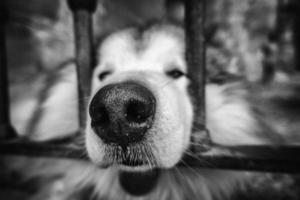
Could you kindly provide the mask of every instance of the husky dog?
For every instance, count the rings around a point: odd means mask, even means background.
[[[80,191],[88,187],[92,188],[91,194],[96,199],[131,199],[166,200],[199,199],[208,200],[218,198],[224,199],[230,197],[237,187],[249,180],[249,173],[202,169],[176,166],[186,154],[191,154],[190,150],[194,109],[198,105],[193,105],[187,89],[190,81],[184,56],[185,46],[184,32],[182,28],[168,24],[155,24],[145,28],[130,28],[109,35],[102,43],[98,50],[97,57],[98,62],[92,76],[92,86],[87,113],[87,121],[85,131],[85,147],[92,164],[75,161],[50,160],[42,160],[43,165],[30,166],[31,170],[26,171],[45,175],[60,174],[59,179],[48,183],[41,191],[52,199],[81,199]],[[298,115],[297,109],[287,109],[290,98],[294,93],[285,86],[271,86],[259,87],[245,82],[238,78],[226,78],[223,73],[212,73],[209,68],[206,89],[206,103],[207,125],[212,141],[217,144],[224,145],[253,144],[281,144],[289,141],[289,137],[295,136],[296,128],[289,123],[290,118],[295,120]],[[32,139],[44,140],[77,130],[77,96],[74,64],[71,64],[58,72],[59,76],[48,89],[48,93],[41,104],[38,118],[31,125]],[[12,104],[13,118],[19,117],[21,105],[15,108]],[[46,197],[39,194],[36,199]]]

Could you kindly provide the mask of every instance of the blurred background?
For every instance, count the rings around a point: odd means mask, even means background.
[[[297,70],[294,61],[295,55],[293,45],[294,38],[293,26],[297,21],[296,12],[297,0],[209,0],[207,4],[207,20],[206,25],[208,49],[208,63],[215,65],[226,66],[230,72],[244,75],[249,81],[259,81],[263,79],[270,79],[269,75],[277,80],[282,81]],[[8,38],[8,57],[9,68],[12,72],[11,81],[21,81],[27,77],[45,70],[53,69],[74,56],[73,31],[71,14],[64,0],[29,0],[25,1],[19,0],[9,0],[10,15],[7,32]],[[181,0],[99,0],[97,11],[94,16],[94,25],[95,43],[110,32],[129,26],[142,24],[150,20],[166,20],[178,23],[183,23],[184,9]],[[15,76],[13,70],[17,70],[23,76]],[[264,74],[265,69],[268,73]]]
[[[249,81],[265,84],[272,82],[285,82],[297,77],[300,69],[298,52],[299,34],[299,4],[297,0],[207,0],[206,20],[207,65],[243,77]],[[74,44],[72,15],[65,0],[8,0],[10,14],[7,29],[8,64],[11,98],[14,103],[20,100],[25,101],[33,96],[38,96],[42,87],[38,85],[42,79],[46,79],[49,73],[65,63],[74,59]],[[95,44],[102,40],[106,35],[114,31],[125,27],[143,24],[151,20],[167,20],[179,24],[183,24],[184,10],[182,0],[99,0],[97,10],[94,16],[94,26]],[[241,193],[237,195],[236,199],[300,199],[299,189],[300,183],[298,178],[287,175],[265,174],[256,178],[252,186],[241,188]],[[12,183],[8,180],[1,180],[0,188],[6,188],[5,192],[11,192],[11,198],[0,191],[0,198],[11,199],[24,199],[27,194],[21,192],[17,193],[15,189],[22,189],[26,183]],[[18,180],[18,174],[9,174],[14,180]],[[34,192],[33,183],[32,188],[27,186],[28,191]],[[28,102],[29,107],[32,102]],[[14,121],[18,121],[17,117]]]

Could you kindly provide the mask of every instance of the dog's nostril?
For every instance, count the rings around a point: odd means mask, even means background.
[[[106,107],[102,106],[100,107],[95,107],[90,109],[90,114],[92,121],[91,119],[91,124],[93,127],[96,126],[106,127],[107,126],[110,124],[110,120],[109,118],[108,111],[104,108]]]
[[[142,123],[146,121],[153,113],[153,110],[151,102],[145,102],[134,100],[130,100],[127,106],[127,108],[125,112],[126,120],[129,122]]]

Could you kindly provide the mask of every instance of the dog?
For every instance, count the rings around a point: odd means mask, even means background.
[[[91,94],[88,98],[88,106],[85,133],[79,140],[83,143],[87,154],[93,164],[77,161],[50,159],[18,159],[15,166],[21,166],[27,177],[39,176],[48,178],[33,199],[82,199],[87,199],[86,195],[93,199],[131,199],[164,200],[201,199],[205,200],[230,198],[237,188],[249,182],[249,173],[229,171],[201,169],[177,166],[184,156],[192,154],[190,148],[193,135],[204,130],[192,132],[194,116],[194,111],[197,106],[192,103],[192,98],[188,90],[190,80],[184,55],[185,47],[185,36],[182,27],[165,23],[156,23],[145,27],[130,28],[113,33],[103,40],[96,54],[97,62],[91,80]],[[221,145],[268,144],[276,145],[289,143],[297,138],[298,123],[292,124],[290,119],[296,120],[300,115],[295,101],[298,88],[292,84],[272,84],[264,86],[247,82],[243,78],[224,73],[226,70],[216,72],[212,65],[207,68],[206,101],[207,128],[213,143]],[[77,113],[78,101],[84,101],[77,98],[75,63],[71,62],[51,74],[56,78],[46,83],[41,91],[45,92],[39,103],[34,103],[34,111],[29,120],[24,111],[29,108],[27,103],[15,101],[12,105],[12,118],[17,130],[21,131],[25,126],[29,132],[22,134],[33,140],[42,141],[65,136],[78,130]],[[212,152],[211,155],[219,154],[223,152]],[[292,108],[289,102],[295,102]],[[30,161],[31,165],[26,164]]]

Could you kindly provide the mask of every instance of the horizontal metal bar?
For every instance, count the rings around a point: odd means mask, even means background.
[[[14,140],[12,141],[8,141],[0,142],[0,155],[9,155],[35,157],[42,157],[63,158],[87,160],[88,160],[84,149],[75,146],[69,145],[60,145],[55,143],[45,142],[35,142],[18,140]]]
[[[186,156],[179,165],[180,166],[203,168],[236,170],[269,172],[292,173],[300,173],[300,156],[300,146],[282,146],[278,147],[270,146],[234,146],[224,147],[215,146],[210,150],[221,152],[223,155],[202,155]],[[39,142],[19,141],[15,140],[15,141],[0,142],[0,155],[12,155],[38,157],[53,157],[60,158],[77,159],[85,161],[88,161],[85,150],[82,148],[70,145],[58,145],[57,143]]]
[[[300,160],[279,159],[273,158],[275,159],[265,159],[250,157],[243,157],[221,156],[198,156],[196,157],[189,157],[184,163],[180,163],[181,166],[196,167],[206,168],[213,169],[231,170],[252,171],[263,172],[284,173],[300,173]]]
[[[184,158],[183,162],[180,163],[181,166],[200,167],[214,169],[241,170],[246,171],[274,172],[287,173],[300,173],[300,158],[296,155],[300,155],[300,146],[277,146],[255,145],[222,146],[212,146],[211,151],[214,152],[218,152],[218,155],[189,155]]]

